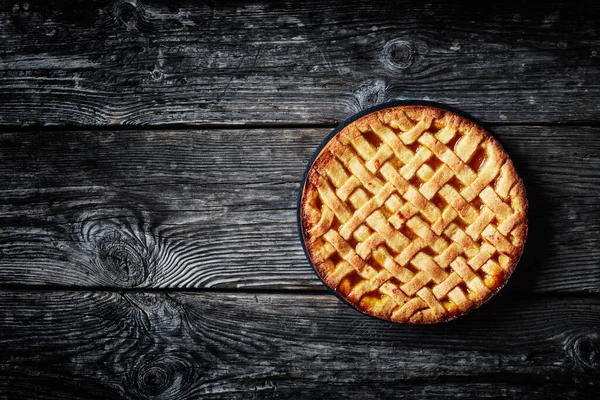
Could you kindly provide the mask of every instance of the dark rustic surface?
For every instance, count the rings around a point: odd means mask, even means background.
[[[120,397],[180,399],[207,398],[258,398],[305,399],[309,396],[334,399],[395,397],[399,393],[408,398],[452,398],[471,393],[522,398],[583,398],[596,394],[600,379],[600,366],[597,328],[600,324],[600,299],[575,299],[568,302],[551,298],[533,300],[504,293],[493,300],[487,307],[453,322],[436,326],[416,327],[393,324],[363,316],[328,295],[288,294],[80,292],[45,292],[5,291],[0,294],[2,356],[13,362],[0,366],[0,390],[9,395],[27,393],[28,398],[48,398],[46,383],[54,380],[57,397],[79,399]]]
[[[170,124],[329,123],[343,119],[365,107],[391,99],[429,99],[460,106],[489,122],[597,122],[600,115],[599,56],[600,47],[597,26],[600,5],[596,1],[514,7],[510,2],[479,8],[454,2],[444,5],[426,4],[422,2],[330,1],[285,2],[280,5],[263,2],[128,1],[120,0],[79,2],[30,0],[26,2],[3,0],[0,12],[0,125],[62,124],[91,125],[141,124],[160,125]]]
[[[102,0],[85,2],[0,1],[0,399],[140,399],[469,398],[598,399],[600,380],[600,51],[597,2],[549,3],[541,7],[506,3],[478,8],[410,2],[310,1],[299,3]],[[444,325],[421,327],[402,326],[369,318],[345,306],[325,290],[305,259],[296,233],[295,200],[306,161],[333,125],[363,108],[392,99],[434,100],[458,107],[487,125],[511,155],[526,184],[530,205],[530,234],[523,259],[506,288],[479,310]]]
[[[296,195],[306,163],[329,129],[272,129],[243,130],[87,132],[24,132],[0,134],[0,181],[10,183],[0,189],[0,252],[6,273],[0,276],[0,284],[54,285],[90,287],[217,288],[323,288],[300,248],[296,226]],[[525,291],[554,292],[600,292],[600,200],[600,128],[578,127],[496,126],[493,131],[512,156],[524,178],[531,207],[530,239],[524,258],[509,288]]]

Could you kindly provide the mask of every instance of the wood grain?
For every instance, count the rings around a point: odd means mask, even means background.
[[[217,129],[198,131],[136,132],[26,132],[0,134],[0,281],[2,285],[53,285],[82,287],[324,289],[304,257],[298,238],[295,215],[297,189],[306,163],[328,129]],[[597,194],[600,187],[600,128],[498,126],[493,131],[513,158],[526,184],[530,205],[530,233],[524,256],[506,290],[525,292],[600,292],[600,202]]]
[[[547,3],[543,6],[514,7],[510,2],[495,5],[427,4],[419,1],[399,2],[345,0],[289,2],[278,5],[261,0],[252,3],[179,1],[175,2],[105,0],[89,1],[74,7],[71,1],[0,1],[0,125],[97,125],[268,124],[333,124],[364,108],[392,99],[426,99],[458,106],[485,121],[531,123],[599,122],[600,114],[598,2]]]
[[[439,398],[469,398],[502,397],[545,399],[592,398],[600,384],[600,302],[596,299],[575,299],[565,302],[550,298],[534,300],[502,295],[480,309],[451,323],[424,327],[401,326],[367,317],[347,307],[330,295],[300,295],[208,293],[158,293],[1,291],[0,296],[0,343],[3,349],[0,361],[0,391],[6,398],[53,399],[159,398],[164,399],[218,398],[299,399],[311,395],[320,398],[390,398],[401,391],[403,398],[420,399],[427,395]]]

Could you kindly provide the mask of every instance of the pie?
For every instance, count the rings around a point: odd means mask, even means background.
[[[429,106],[410,105],[386,108],[368,114],[346,125],[328,141],[309,167],[301,195],[299,212],[302,235],[307,254],[320,278],[343,299],[362,312],[380,318],[400,323],[425,324],[450,320],[480,306],[504,285],[515,268],[523,251],[527,232],[527,201],[524,186],[511,160],[499,143],[479,125],[452,112]]]

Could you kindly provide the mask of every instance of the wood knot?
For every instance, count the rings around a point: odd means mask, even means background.
[[[139,6],[136,0],[118,0],[113,6],[113,15],[119,25],[129,31],[136,30],[140,30],[145,27],[148,23],[148,19],[144,14],[143,8]]]
[[[107,208],[98,205],[93,208],[83,210],[77,215],[73,217],[69,229],[74,255],[80,264],[88,279],[94,279],[94,284],[105,286],[135,287],[143,285],[149,285],[156,274],[156,269],[158,264],[157,245],[154,235],[148,229],[145,219],[145,213],[139,210],[133,211],[121,206],[117,209]],[[110,217],[116,213],[119,216]]]
[[[156,395],[161,393],[169,386],[170,382],[170,378],[167,371],[163,367],[159,366],[153,366],[146,369],[142,369],[139,374],[138,385],[141,391],[148,394]]]
[[[384,47],[384,56],[386,61],[393,67],[397,69],[407,69],[414,63],[416,51],[415,45],[410,41],[399,39],[395,39],[386,43]]]
[[[174,353],[165,353],[164,355],[148,358],[142,357],[138,364],[133,366],[131,378],[139,394],[144,396],[154,396],[161,395],[161,398],[171,398],[176,399],[185,397],[185,393],[191,386],[191,382],[195,381],[198,365],[192,360],[190,355]],[[149,350],[159,353],[165,352],[157,347]]]
[[[565,342],[565,347],[574,364],[574,369],[587,375],[593,375],[596,380],[600,379],[600,333],[597,331],[587,331],[578,332],[568,337]]]
[[[13,5],[12,10],[13,13],[21,12],[28,13],[29,9],[30,11],[30,6],[28,2],[26,1],[21,4],[18,2]]]
[[[123,237],[119,233],[115,231],[111,235],[101,238],[98,243],[98,259],[112,280],[119,285],[129,286],[133,287],[142,284],[148,276],[148,263],[143,255],[144,252],[139,246]]]
[[[354,91],[354,95],[358,104],[358,110],[365,109],[376,105],[381,103],[385,101],[386,93],[386,82],[382,79],[376,79],[363,82],[359,88]]]

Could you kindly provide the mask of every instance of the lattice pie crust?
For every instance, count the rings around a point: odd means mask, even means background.
[[[523,184],[509,158],[499,143],[481,127],[455,113],[428,106],[400,106],[386,109],[369,114],[349,124],[328,142],[310,167],[302,194],[300,215],[304,240],[310,260],[325,283],[362,312],[384,319],[402,323],[434,323],[451,319],[479,306],[503,286],[513,271],[522,253],[527,232],[527,202]]]

